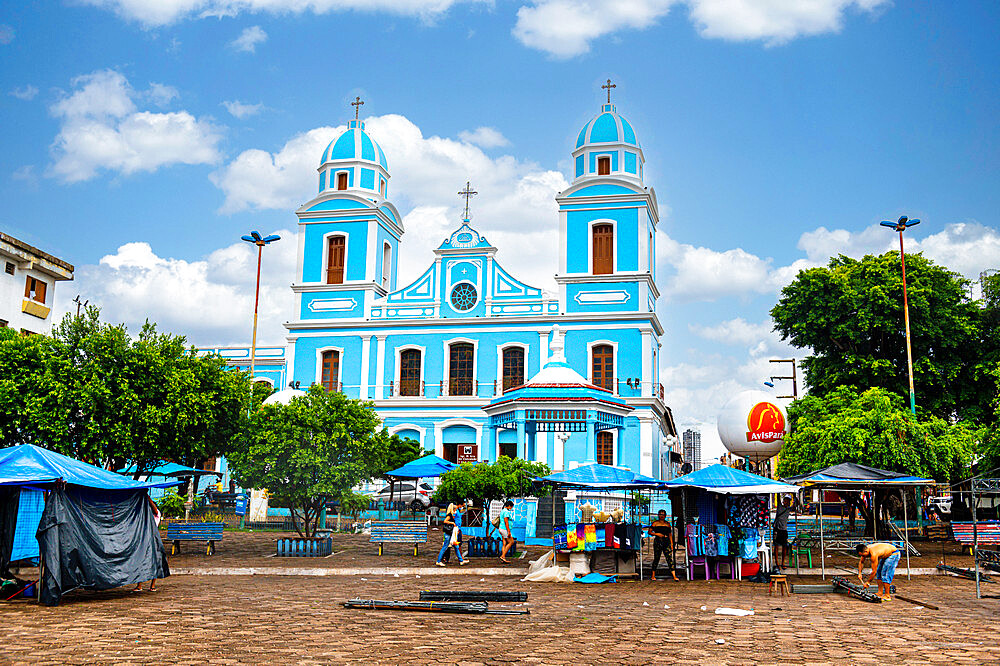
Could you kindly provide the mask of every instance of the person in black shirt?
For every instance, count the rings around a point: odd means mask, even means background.
[[[673,579],[677,580],[674,558],[674,542],[672,526],[666,519],[666,510],[660,510],[656,521],[653,521],[650,527],[650,533],[654,536],[653,544],[654,556],[652,566],[652,579],[656,580],[656,571],[661,555],[665,554]]]

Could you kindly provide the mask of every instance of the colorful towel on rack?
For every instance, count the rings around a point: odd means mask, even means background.
[[[580,551],[585,550],[586,540],[586,526],[583,524],[576,524],[576,546],[573,550]]]
[[[606,543],[606,528],[605,524],[601,523],[596,525],[595,533],[596,535],[596,548],[604,548]]]
[[[585,525],[585,551],[595,551],[597,548],[596,532],[597,526],[593,523]]]
[[[554,528],[553,537],[553,545],[555,549],[565,549],[567,546],[567,529],[565,525],[558,525]]]
[[[576,528],[576,524],[567,525],[566,532],[566,545],[567,549],[572,550],[576,548],[577,543]]]

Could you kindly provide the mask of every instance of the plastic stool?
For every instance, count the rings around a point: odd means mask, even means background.
[[[781,596],[785,596],[791,593],[790,592],[787,581],[787,577],[784,575],[772,575],[770,579],[769,588],[769,596],[771,596],[776,585],[781,592]]]

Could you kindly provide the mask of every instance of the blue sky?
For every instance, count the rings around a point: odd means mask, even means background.
[[[991,1],[950,3],[867,0],[630,0],[526,0],[487,2],[440,0],[81,0],[4,6],[0,13],[0,113],[4,149],[0,154],[0,228],[78,265],[77,281],[58,288],[61,307],[76,293],[101,305],[107,318],[137,326],[147,317],[199,344],[238,342],[248,338],[252,256],[236,239],[251,228],[288,236],[267,251],[263,338],[279,342],[289,309],[294,259],[294,208],[313,194],[318,153],[352,114],[349,101],[360,94],[371,132],[386,151],[393,178],[390,193],[406,217],[402,276],[419,274],[461,210],[456,192],[468,178],[477,190],[473,222],[500,250],[499,261],[525,279],[547,288],[555,267],[555,192],[566,185],[571,147],[581,126],[600,109],[603,79],[615,80],[613,100],[636,129],[647,159],[646,178],[660,199],[661,318],[668,330],[662,373],[679,424],[711,423],[724,400],[740,387],[759,386],[773,356],[795,354],[771,334],[767,311],[798,268],[821,264],[838,252],[856,255],[891,248],[892,235],[872,225],[904,213],[924,220],[909,238],[914,248],[971,277],[1000,265],[998,154],[1000,6]]]

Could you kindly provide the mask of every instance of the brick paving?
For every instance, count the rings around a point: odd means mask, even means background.
[[[765,585],[729,582],[652,582],[597,585],[524,583],[507,576],[442,578],[338,576],[308,577],[264,576],[174,576],[161,582],[159,592],[134,594],[124,590],[70,594],[58,608],[44,608],[28,602],[0,604],[0,662],[15,664],[137,663],[220,664],[254,663],[485,664],[530,663],[553,664],[984,664],[1000,662],[997,629],[1000,624],[1000,600],[975,600],[972,581],[928,576],[896,580],[902,593],[940,606],[939,612],[898,601],[873,605],[838,595],[815,594],[769,597]],[[474,616],[343,609],[339,603],[351,597],[417,600],[420,589],[441,588],[452,589],[527,590],[530,616]],[[732,617],[713,614],[721,606],[756,610],[752,617]]]
[[[293,532],[250,532],[226,531],[214,556],[207,556],[202,542],[182,542],[182,553],[168,558],[171,566],[185,568],[216,567],[308,567],[312,568],[405,567],[432,567],[443,541],[443,536],[439,528],[433,527],[429,530],[428,543],[420,545],[418,557],[412,556],[412,547],[404,544],[387,544],[382,557],[377,556],[377,544],[369,544],[369,536],[360,534],[333,534],[335,555],[324,558],[273,558],[276,538],[299,535]],[[972,567],[972,557],[961,554],[961,547],[955,542],[923,542],[915,543],[923,557],[911,557],[912,568],[934,568],[943,557],[951,566]],[[506,566],[496,558],[473,558],[471,566],[481,567],[523,569],[527,561],[518,561]],[[827,564],[857,568],[857,557],[839,553],[828,553]],[[529,547],[519,544],[519,549],[527,552],[527,559],[537,558],[549,549],[541,547]],[[652,561],[651,543],[647,543],[645,561]],[[817,547],[813,559],[815,566],[819,566],[819,551]],[[800,561],[802,567],[807,567],[806,561],[803,556]],[[905,568],[905,557],[899,565]],[[166,543],[167,553],[171,544]]]

